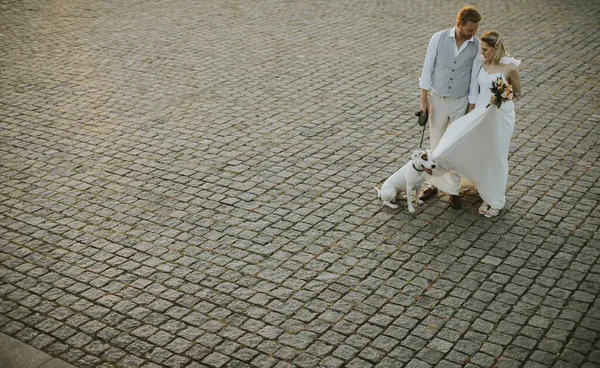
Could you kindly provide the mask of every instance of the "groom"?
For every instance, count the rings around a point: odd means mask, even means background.
[[[425,59],[420,80],[421,95],[420,100],[420,111],[428,112],[431,117],[430,130],[430,141],[432,150],[436,147],[449,124],[474,108],[478,93],[477,75],[482,64],[477,57],[480,51],[480,42],[475,36],[481,17],[477,10],[472,6],[465,6],[457,13],[456,27],[435,33],[430,40]],[[438,189],[430,185],[418,197],[425,201],[438,193]],[[460,209],[461,203],[459,195],[450,195],[451,207]],[[460,177],[454,173],[453,178],[458,185]]]

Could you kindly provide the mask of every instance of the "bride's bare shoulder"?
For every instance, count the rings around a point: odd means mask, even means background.
[[[517,66],[513,64],[508,64],[510,65],[507,65],[505,70],[504,73],[507,76],[518,75],[519,73],[518,67]]]
[[[507,70],[511,70],[518,71],[518,67],[514,64],[510,63],[512,64],[508,64],[507,66]]]

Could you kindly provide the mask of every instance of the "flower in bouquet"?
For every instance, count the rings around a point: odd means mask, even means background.
[[[499,77],[494,81],[493,80],[490,89],[492,93],[492,98],[491,96],[490,103],[485,107],[487,108],[493,104],[500,108],[502,103],[506,101],[511,100],[514,94],[512,85],[505,82]]]

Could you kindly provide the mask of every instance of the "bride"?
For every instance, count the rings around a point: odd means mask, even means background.
[[[474,183],[483,201],[478,212],[487,217],[495,217],[505,205],[505,193],[508,177],[508,152],[515,121],[514,100],[521,96],[521,85],[518,67],[520,61],[510,57],[505,49],[501,35],[496,31],[489,31],[481,36],[481,52],[485,63],[478,73],[480,92],[474,109],[468,114],[450,124],[431,156],[441,170],[434,170],[438,173],[428,181],[447,193],[457,195],[460,188],[460,181],[457,175],[452,175],[452,171]],[[490,86],[498,77],[512,86],[514,91],[512,100],[503,101],[498,109]]]

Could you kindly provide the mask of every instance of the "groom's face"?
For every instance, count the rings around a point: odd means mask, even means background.
[[[457,23],[457,28],[459,33],[461,37],[467,40],[469,40],[474,37],[477,31],[479,24],[471,21],[467,21],[466,24],[462,25],[460,23]]]

